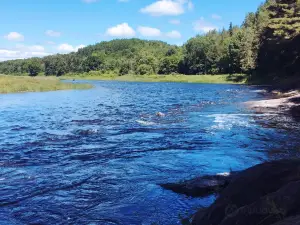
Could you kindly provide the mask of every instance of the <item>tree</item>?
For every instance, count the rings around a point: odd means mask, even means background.
[[[41,62],[40,59],[34,58],[32,58],[29,62],[28,60],[27,68],[29,76],[37,76],[42,70]]]
[[[12,60],[0,63],[0,73],[9,74],[18,74],[27,73],[34,75],[44,71],[46,75],[60,76],[66,73],[77,73],[97,71],[122,75],[131,73],[140,74],[151,74],[155,73],[164,74],[178,73],[189,74],[198,74],[249,73],[251,77],[264,79],[268,81],[283,77],[300,75],[300,0],[266,0],[266,2],[260,5],[255,13],[248,13],[242,25],[238,27],[230,23],[228,28],[218,31],[214,30],[189,39],[183,46],[170,45],[160,41],[149,41],[137,39],[122,39],[102,42],[97,44],[88,46],[70,54],[59,54],[37,59]]]
[[[47,76],[51,75],[60,76],[68,72],[70,72],[69,70],[68,63],[66,55],[62,55],[58,54],[53,56],[48,56],[44,58],[45,71],[45,75]]]
[[[233,56],[234,52],[233,54],[234,49],[233,51],[234,46],[232,45],[235,44],[231,41],[228,47],[229,59],[229,70],[230,74],[233,74],[234,70],[234,64],[233,66],[234,62],[233,62],[234,60],[234,54]],[[233,26],[231,21],[229,28],[229,32],[231,40],[233,36]]]
[[[138,66],[136,70],[136,73],[140,75],[147,75],[155,73],[153,71],[153,69],[150,65],[144,64],[142,64]]]
[[[180,60],[179,56],[175,55],[171,55],[171,56],[166,57],[162,59],[159,66],[159,70],[158,73],[161,74],[170,74],[177,73],[179,72],[178,68]]]
[[[123,61],[120,67],[119,74],[120,75],[124,75],[129,74],[129,73],[131,70],[131,64],[133,64],[127,61]]]
[[[242,28],[242,30],[240,40],[240,49],[239,53],[240,63],[240,68],[243,73],[250,73],[255,69],[256,61],[256,56],[255,41],[256,37],[255,30],[251,27],[245,27],[247,28]]]
[[[231,38],[233,35],[233,25],[231,21],[229,27],[229,32]]]
[[[85,73],[86,72],[97,70],[99,69],[102,63],[101,59],[97,56],[95,55],[91,55],[93,56],[89,56],[85,59],[83,65]]]
[[[166,52],[166,56],[171,56],[175,54],[176,54],[176,52],[175,48],[171,48]]]
[[[266,5],[266,10],[268,18],[268,22],[260,35],[260,45],[258,50],[257,67],[258,74],[268,80],[276,79],[279,77],[283,77],[299,75],[300,67],[300,22],[299,1],[295,0],[274,0],[268,2]]]
[[[206,74],[207,72],[207,61],[206,50],[208,46],[208,44],[205,37],[203,36],[197,36],[197,37],[190,39],[184,47],[185,47],[185,52],[184,61],[183,63],[186,67],[185,71],[189,74]]]

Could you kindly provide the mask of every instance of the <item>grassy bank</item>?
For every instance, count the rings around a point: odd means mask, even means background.
[[[175,82],[196,83],[208,83],[231,84],[245,84],[247,79],[246,75],[239,74],[233,75],[127,75],[121,76],[110,74],[83,73],[85,74],[69,74],[65,76],[61,77],[61,79],[72,79],[95,80],[115,80],[119,81],[152,82]]]
[[[78,89],[87,89],[92,87],[91,85],[85,84],[78,84],[64,83],[62,82],[58,79],[54,77],[42,77],[14,76],[10,76],[0,75],[0,93],[6,93],[29,92],[34,92],[53,91],[57,90]]]

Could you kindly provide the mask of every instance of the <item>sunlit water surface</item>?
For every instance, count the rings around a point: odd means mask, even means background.
[[[206,198],[190,198],[162,189],[159,184],[169,182],[174,182],[203,175],[244,169],[266,160],[298,156],[298,139],[296,130],[280,128],[268,121],[273,115],[257,114],[246,109],[242,102],[264,98],[257,87],[230,85],[166,83],[141,83],[90,81],[96,87],[92,90],[12,94],[0,95],[0,224],[144,224],[180,224],[180,218],[190,215],[198,208],[208,206],[215,198],[211,196]],[[154,114],[159,111],[165,113],[166,117],[158,117]]]

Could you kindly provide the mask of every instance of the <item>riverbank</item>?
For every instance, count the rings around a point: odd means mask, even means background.
[[[91,85],[87,84],[79,84],[65,83],[61,82],[58,78],[52,77],[40,77],[18,76],[12,76],[0,75],[0,93],[7,93],[30,92],[37,92],[54,91],[58,90],[81,89],[87,89],[92,87]]]
[[[233,224],[248,225],[256,224],[271,225],[281,225],[300,224],[299,198],[300,194],[299,190],[300,180],[299,174],[300,160],[292,158],[277,161],[267,162],[251,167],[243,171],[198,177],[190,180],[182,181],[177,183],[163,184],[161,186],[166,189],[192,197],[203,197],[213,194],[217,194],[217,199],[212,205],[207,208],[199,210],[190,220],[192,225],[229,225]],[[264,100],[246,102],[245,105],[256,112],[273,115],[271,120],[281,123],[288,123],[286,117],[290,117],[299,122],[300,114],[300,90],[284,91],[273,90],[265,93],[268,95],[268,99]]]
[[[261,224],[266,225],[281,225],[296,224],[300,223],[299,198],[300,194],[299,190],[300,184],[299,170],[300,166],[300,159],[289,158],[277,161],[265,162],[242,171],[232,171],[219,174],[199,176],[189,180],[180,181],[176,183],[163,183],[159,185],[165,189],[194,198],[203,197],[214,195],[217,197],[214,203],[208,207],[199,209],[196,214],[186,219],[184,224],[201,225],[230,225],[232,224],[245,225]],[[273,89],[275,87],[269,87],[274,90],[263,90],[260,92],[265,93],[266,100],[252,101],[244,103],[248,108],[262,114],[271,115],[269,119],[276,124],[276,127],[284,128],[285,123],[290,130],[291,126],[289,119],[296,121],[300,121],[300,90],[294,90],[284,91],[281,89]]]
[[[254,225],[258,224],[262,225],[281,225],[300,224],[300,219],[299,200],[300,194],[300,178],[299,173],[300,163],[299,159],[287,159],[259,164],[243,171],[234,172],[214,175],[208,175],[177,183],[161,184],[162,187],[173,192],[193,197],[203,197],[215,194],[218,196],[215,202],[207,208],[201,208],[191,219],[187,218],[184,224],[201,225],[229,225],[233,224],[242,225]]]
[[[300,194],[300,178],[299,173],[300,163],[300,159],[291,159],[289,160],[282,160],[260,164],[239,173],[232,178],[221,192],[218,198],[211,206],[206,209],[198,211],[193,218],[192,225],[230,225],[234,224],[241,225],[253,225],[257,224],[264,225],[278,225],[299,224],[300,220],[299,200]]]
[[[296,116],[300,116],[300,91],[296,90],[292,90],[294,91],[284,92],[282,93],[278,91],[273,91],[270,93],[272,97],[269,99],[257,101],[250,101],[245,103],[246,106],[251,109],[257,112],[262,113],[290,113],[295,116],[296,110],[299,114]]]
[[[245,84],[247,80],[247,75],[239,74],[230,75],[226,74],[222,75],[124,75],[122,76],[110,74],[86,73],[81,74],[68,74],[64,76],[60,77],[60,79],[64,79],[68,80],[72,79],[83,80],[114,80],[118,81],[141,82],[170,82],[191,83],[205,83],[228,84]]]

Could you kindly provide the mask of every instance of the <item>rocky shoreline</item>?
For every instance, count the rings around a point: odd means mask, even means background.
[[[214,175],[208,175],[177,183],[160,184],[162,188],[192,197],[204,197],[213,194],[217,195],[216,201],[209,207],[205,209],[201,209],[190,219],[189,223],[196,225],[289,225],[300,224],[300,159],[286,159],[259,164],[246,170]],[[258,113],[272,113],[280,115],[290,115],[295,119],[300,119],[300,91],[294,91],[281,93],[274,91],[271,94],[272,98],[267,100],[246,102],[245,105]]]
[[[300,159],[289,159],[263,163],[242,171],[229,174],[224,174],[200,177],[176,184],[162,184],[161,186],[172,191],[194,197],[203,197],[217,192],[218,197],[214,203],[206,209],[199,210],[192,218],[191,224],[196,225],[283,225],[300,224]]]
[[[206,225],[230,225],[234,224],[239,225],[253,225],[257,224],[264,225],[270,225],[295,216],[299,216],[300,212],[300,160],[296,159],[294,160],[283,160],[264,163],[250,168],[238,174],[221,193],[215,202],[204,212],[196,213],[193,219],[193,224]]]
[[[184,181],[177,183],[172,183],[160,184],[161,187],[168,190],[191,197],[203,197],[207,196],[211,194],[216,194],[223,190],[224,188],[228,186],[228,185],[239,172],[229,172],[231,173],[226,173],[214,175],[208,175],[200,177],[197,177],[193,179]]]
[[[257,112],[262,113],[292,113],[292,115],[300,115],[300,92],[298,91],[291,91],[283,93],[282,93],[278,91],[273,91],[270,93],[273,98],[266,100],[254,101],[250,101],[245,103],[246,107],[247,107]]]

